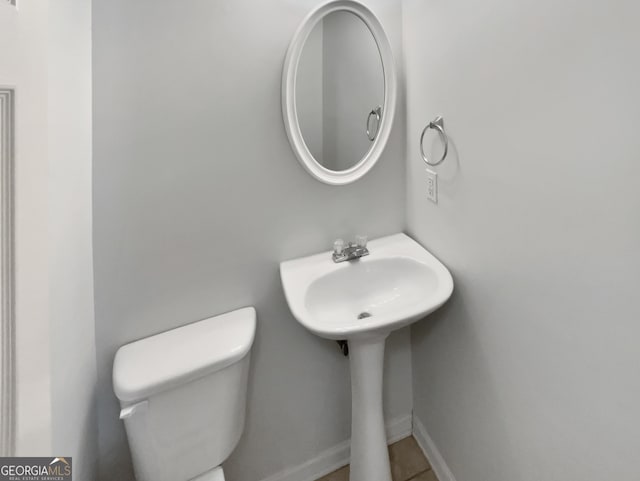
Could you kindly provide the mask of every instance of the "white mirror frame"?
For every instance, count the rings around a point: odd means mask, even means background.
[[[355,0],[331,0],[312,11],[299,26],[290,44],[285,58],[282,82],[282,107],[285,126],[290,143],[300,163],[313,177],[322,182],[333,185],[342,185],[354,182],[364,176],[378,161],[385,147],[392,128],[396,106],[397,84],[394,59],[390,43],[381,23],[371,10]],[[384,77],[384,99],[382,120],[378,134],[369,151],[357,164],[343,171],[336,171],[325,168],[315,159],[305,143],[299,124],[295,98],[298,64],[308,36],[319,21],[329,14],[337,11],[346,11],[356,15],[365,23],[371,32],[376,43],[381,57]]]

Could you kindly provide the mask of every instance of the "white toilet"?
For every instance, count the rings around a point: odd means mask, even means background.
[[[225,481],[221,465],[237,445],[244,427],[249,360],[256,327],[256,312],[252,306],[194,323],[125,345],[118,350],[114,362],[113,379],[114,389],[122,408],[120,416],[124,421],[133,461],[137,481]]]

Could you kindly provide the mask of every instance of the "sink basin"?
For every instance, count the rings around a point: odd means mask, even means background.
[[[366,336],[386,334],[422,318],[442,305],[450,297],[453,287],[451,275],[443,264],[416,242],[404,234],[397,234],[371,241],[368,246],[370,255],[351,262],[334,263],[329,252],[281,263],[280,271],[286,297],[294,317],[305,327],[321,337],[338,340]]]
[[[348,340],[352,390],[352,417],[350,481],[392,481],[386,441],[382,399],[383,367],[385,340],[389,333],[419,320],[439,307],[449,299],[453,289],[452,277],[446,267],[419,244],[404,234],[397,234],[371,241],[368,245],[370,254],[353,261],[334,263],[329,252],[281,263],[280,272],[286,298],[294,317],[306,328],[319,336],[329,339]]]

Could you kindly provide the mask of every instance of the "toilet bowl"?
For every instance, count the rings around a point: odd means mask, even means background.
[[[115,355],[113,374],[114,392],[120,401],[121,409],[120,418],[124,421],[137,481],[225,481],[221,465],[236,447],[244,428],[248,371],[251,347],[255,336],[256,322],[255,308],[249,307],[200,321],[122,346]]]
[[[189,481],[225,481],[225,479],[222,467],[218,467],[193,479]]]

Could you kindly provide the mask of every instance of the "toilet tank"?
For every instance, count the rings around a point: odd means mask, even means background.
[[[244,426],[246,403],[247,380],[251,346],[255,337],[256,315],[254,308],[250,307],[200,321],[128,344],[120,348],[115,356],[113,374],[114,391],[121,404],[121,417],[124,421],[133,461],[137,481],[187,481],[220,465],[231,453],[240,439]]]

